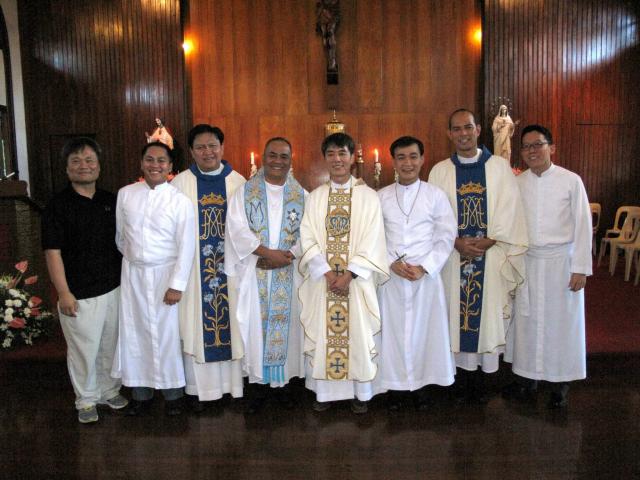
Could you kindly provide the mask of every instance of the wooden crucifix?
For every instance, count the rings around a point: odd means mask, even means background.
[[[340,21],[340,0],[318,0],[316,4],[317,21],[316,26],[316,32],[322,36],[323,43],[327,56],[327,83],[331,85],[338,85],[338,79],[337,48],[336,35],[336,31]]]

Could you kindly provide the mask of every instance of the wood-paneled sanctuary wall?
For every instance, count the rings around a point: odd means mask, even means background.
[[[153,131],[156,116],[163,118],[173,135],[184,147],[185,123],[184,65],[182,47],[181,9],[179,0],[91,0],[31,0],[18,2],[28,137],[28,147],[32,196],[44,201],[66,176],[59,158],[60,147],[69,136],[80,134],[94,136],[105,150],[100,183],[103,187],[113,191],[137,178],[139,174],[140,149],[145,143],[145,131]]]
[[[519,160],[520,130],[525,124],[538,123],[548,126],[552,131],[557,148],[554,162],[580,174],[584,181],[590,201],[601,203],[603,208],[601,230],[609,228],[618,206],[625,204],[640,205],[640,128],[637,116],[640,109],[640,33],[639,28],[640,2],[620,0],[485,0],[484,5],[484,105],[488,122],[501,96],[512,101],[512,119],[521,121],[514,137],[513,160]]]
[[[328,178],[320,150],[325,124],[331,119],[333,107],[349,133],[363,146],[366,180],[371,186],[373,173],[373,149],[378,147],[383,165],[383,185],[394,181],[388,146],[399,135],[414,134],[426,143],[426,159],[423,178],[432,164],[451,153],[446,132],[448,113],[461,106],[474,109],[480,107],[481,71],[481,46],[472,34],[480,25],[480,3],[476,0],[341,0],[341,21],[337,31],[339,79],[338,86],[327,85],[325,55],[321,38],[316,32],[316,0],[190,0],[185,35],[194,43],[194,50],[185,58],[190,89],[190,107],[194,123],[207,122],[220,126],[225,132],[225,156],[241,174],[248,175],[250,152],[261,153],[265,140],[274,135],[286,136],[293,143],[295,175],[306,188],[313,188]]]

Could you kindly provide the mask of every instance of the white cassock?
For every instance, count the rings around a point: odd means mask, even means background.
[[[243,380],[240,359],[242,355],[242,344],[235,320],[235,306],[236,298],[233,294],[236,290],[233,284],[234,278],[228,279],[229,305],[233,360],[214,362],[205,362],[202,317],[202,296],[200,275],[201,271],[200,256],[197,250],[192,257],[193,266],[186,291],[180,306],[180,332],[183,344],[186,385],[185,392],[190,395],[197,395],[201,401],[217,400],[227,393],[237,398],[243,396]],[[173,179],[172,184],[186,195],[191,202],[194,213],[199,219],[197,187],[197,178],[189,169],[182,172]],[[227,201],[236,189],[245,183],[245,178],[233,170],[225,179]],[[200,229],[197,222],[191,232],[194,239],[198,239]],[[218,175],[223,168],[222,164],[217,172],[211,172]]]
[[[520,196],[515,177],[508,162],[501,157],[493,155],[485,162],[488,218],[487,237],[496,240],[496,244],[486,251],[479,344],[477,353],[460,352],[460,256],[457,250],[453,250],[442,272],[446,295],[449,307],[451,346],[458,367],[473,371],[480,365],[484,372],[490,373],[499,370],[499,354],[504,352],[506,338],[512,315],[512,300],[510,296],[517,286],[522,285],[525,270],[524,259],[527,243],[527,234]],[[456,168],[450,158],[435,164],[429,175],[429,182],[441,188],[447,196],[457,220],[458,212],[456,185]]]
[[[175,188],[166,182],[152,189],[143,181],[124,187],[118,192],[116,215],[116,243],[123,256],[119,326],[119,337],[111,376],[122,379],[124,385],[132,387],[149,387],[159,389],[178,388],[185,385],[179,330],[178,305],[169,306],[162,302],[168,288],[184,292],[189,277],[196,240],[188,233],[194,228],[195,219],[189,200]]]
[[[260,246],[260,240],[250,228],[247,220],[245,206],[245,188],[238,188],[229,199],[225,233],[225,272],[227,276],[236,278],[236,297],[243,300],[237,304],[236,316],[244,347],[244,356],[242,360],[243,372],[248,375],[250,383],[263,383],[263,355],[264,339],[256,272],[257,255],[253,255],[253,251]],[[302,278],[297,270],[299,259],[301,255],[299,240],[291,250],[296,258],[294,262],[294,284],[292,288],[291,309],[287,354],[284,370],[285,383],[270,383],[271,386],[283,386],[293,377],[304,377],[303,332],[299,317],[299,305],[297,293]],[[275,185],[265,182],[268,205],[269,249],[278,249],[283,215],[283,202],[284,186]],[[268,275],[268,292],[271,287],[271,277],[276,270],[269,270]]]
[[[383,389],[402,390],[416,390],[428,384],[449,385],[454,382],[455,366],[450,347],[448,311],[440,272],[452,251],[458,225],[446,195],[439,188],[422,181],[417,181],[409,185],[391,184],[378,192],[383,212],[389,265],[400,256],[405,255],[404,260],[411,265],[422,266],[427,273],[419,280],[413,282],[396,275],[392,270],[390,280],[379,288],[379,298],[382,322],[382,339],[378,361],[379,369],[375,382]]]
[[[529,170],[519,175],[517,179],[521,192],[529,234],[529,249],[526,255],[526,275],[525,287],[517,297],[514,327],[513,370],[516,374],[530,379],[562,382],[586,378],[584,289],[574,293],[568,288],[571,273],[592,274],[592,261],[591,248],[592,234],[591,215],[587,195],[582,181],[578,175],[554,164],[539,177]],[[508,354],[506,360],[512,360]]]
[[[324,274],[330,270],[326,259],[327,243],[326,219],[329,193],[329,184],[322,185],[310,193],[305,203],[305,212],[300,229],[303,254],[301,258],[299,267],[304,279],[299,291],[301,306],[301,322],[305,331],[304,350],[307,360],[306,387],[315,392],[318,401],[323,402],[357,398],[362,401],[368,401],[374,394],[373,380],[377,372],[377,366],[374,360],[377,354],[376,343],[379,338],[381,324],[376,290],[377,286],[388,279],[388,264],[385,243],[384,228],[380,203],[375,191],[365,185],[363,181],[352,178],[344,185],[331,184],[333,188],[344,189],[347,194],[352,187],[348,260],[348,270],[358,275],[349,285],[349,361],[348,378],[343,380],[327,380],[326,368],[327,320],[327,289]]]

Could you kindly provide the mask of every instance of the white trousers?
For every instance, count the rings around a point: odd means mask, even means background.
[[[118,317],[120,289],[119,287],[101,296],[78,300],[78,309],[76,317],[65,316],[58,310],[61,325],[67,345],[67,362],[69,374],[76,397],[75,405],[77,409],[90,407],[114,397],[120,392],[121,380],[110,377],[110,372],[114,357],[118,336]]]
[[[197,363],[194,356],[183,353],[183,359],[186,383],[185,392],[189,395],[198,396],[200,401],[210,401],[220,399],[225,393],[229,393],[235,398],[239,398],[243,396],[243,377],[242,373],[241,360],[234,360],[217,362],[201,363]]]

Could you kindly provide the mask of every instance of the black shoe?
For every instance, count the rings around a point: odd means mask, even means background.
[[[149,412],[153,399],[141,401],[137,400],[131,400],[128,405],[125,411],[125,416],[139,416],[147,414]]]
[[[182,414],[183,410],[182,406],[183,402],[183,398],[179,398],[174,400],[165,400],[165,405],[164,409],[165,411],[165,415],[170,416],[177,416]]]
[[[332,404],[332,402],[322,402],[315,400],[314,399],[313,406],[313,410],[317,412],[323,412],[331,408]]]
[[[415,409],[420,412],[424,412],[428,411],[432,409],[435,403],[433,399],[423,390],[419,390],[416,392],[414,392],[412,396]]]
[[[386,404],[388,412],[396,412],[400,410],[402,405],[402,397],[399,392],[394,391],[390,391],[388,395]]]
[[[282,387],[284,388],[279,388],[275,389],[275,395],[277,400],[282,407],[287,410],[291,410],[295,407],[295,403],[293,399],[286,389],[286,387]]]
[[[186,395],[186,400],[188,408],[191,412],[198,414],[203,412],[207,408],[207,403],[199,400],[199,397],[194,395]]]
[[[567,407],[568,403],[567,396],[557,392],[552,391],[550,394],[547,406],[551,409],[562,409]]]
[[[523,390],[524,390],[524,386],[519,383],[515,381],[505,386],[501,391],[501,395],[503,399],[510,400],[515,400],[521,395]]]
[[[367,413],[368,409],[368,405],[366,401],[361,401],[357,399],[352,399],[350,407],[352,412],[356,414],[362,414]]]
[[[251,415],[259,413],[263,409],[266,402],[266,397],[255,397],[250,401],[248,407],[247,405],[246,413],[251,414]]]

